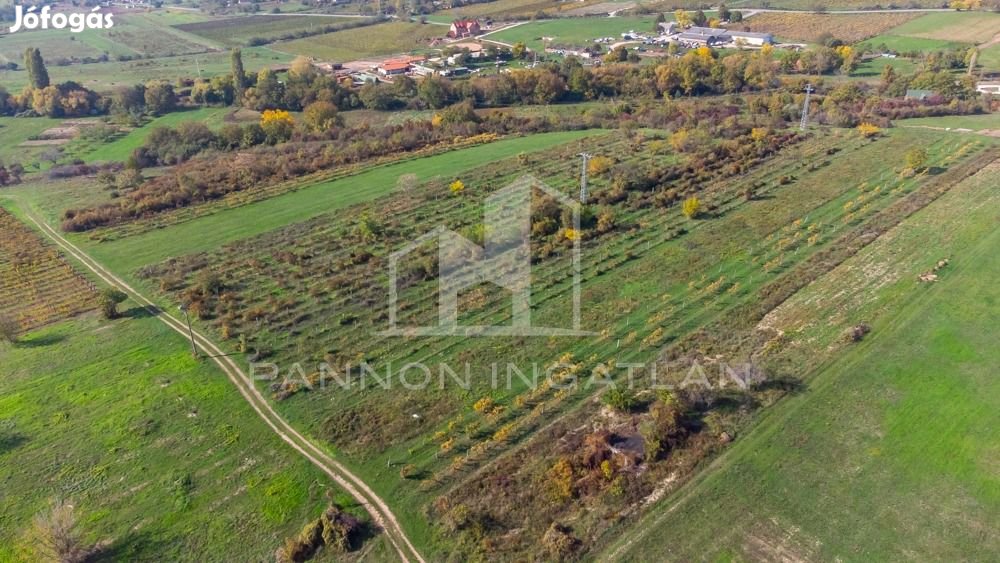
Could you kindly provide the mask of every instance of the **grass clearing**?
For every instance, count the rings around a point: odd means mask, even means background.
[[[651,33],[655,26],[655,16],[645,17],[603,17],[565,18],[534,21],[489,35],[490,39],[510,44],[522,42],[531,49],[540,50],[545,47],[542,37],[552,37],[551,41],[546,42],[551,46],[591,46],[596,38],[613,37],[616,42],[621,40],[621,33],[633,30],[642,33]]]
[[[1000,356],[992,335],[1000,300],[994,280],[1000,273],[1000,262],[989,259],[1000,240],[994,211],[999,200],[996,163],[964,182],[795,297],[771,318],[808,357],[836,338],[825,313],[850,322],[872,320],[872,335],[808,379],[805,391],[779,405],[696,482],[669,497],[616,543],[604,558],[638,562],[649,558],[734,560],[775,558],[887,560],[912,557],[941,560],[988,559],[1000,548],[994,533],[1000,506],[993,430],[999,423],[998,383],[994,375]],[[945,256],[951,259],[937,284],[919,285],[914,276]]]
[[[963,116],[953,116],[926,118],[919,118],[900,120],[895,125],[904,127],[911,126],[919,126],[939,128],[964,129],[968,129],[974,131],[995,130],[1000,131],[1000,113],[995,113],[991,114]]]
[[[890,31],[891,35],[914,37],[954,42],[979,44],[988,42],[1000,34],[1000,14],[985,12],[950,12],[928,14],[903,24]]]

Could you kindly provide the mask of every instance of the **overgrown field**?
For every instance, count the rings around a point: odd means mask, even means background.
[[[73,267],[64,260],[56,249],[42,239],[7,210],[0,208],[0,315],[18,323],[20,331],[30,330],[96,308],[97,298],[94,287],[74,271]]]
[[[782,404],[706,473],[703,479],[665,499],[604,555],[608,560],[689,559],[847,559],[886,560],[912,557],[943,560],[990,559],[1000,548],[994,533],[1000,501],[994,441],[1000,407],[995,369],[1000,359],[992,343],[1000,299],[994,281],[1000,272],[1000,262],[989,258],[1000,241],[995,209],[1000,202],[999,167],[995,163],[961,184],[779,308],[767,320],[768,328],[781,330],[801,358],[835,347],[834,360],[808,380],[806,391]],[[864,321],[871,323],[872,332],[861,344],[844,345],[835,327]],[[930,270],[942,259],[949,260],[934,283],[918,283],[917,275]]]
[[[351,506],[351,500],[330,486],[328,478],[276,437],[243,401],[227,379],[209,361],[192,359],[187,341],[141,310],[132,308],[124,319],[108,323],[91,314],[28,334],[17,347],[0,349],[3,376],[0,380],[0,546],[0,561],[17,561],[21,540],[35,515],[46,511],[54,499],[71,502],[87,543],[106,543],[105,555],[109,560],[242,561],[272,560],[274,551],[332,501]]]
[[[96,255],[122,272],[129,272],[172,256],[214,249],[229,242],[308,220],[323,213],[333,212],[381,197],[395,190],[400,176],[411,173],[424,180],[458,174],[496,159],[513,157],[521,152],[533,152],[547,146],[557,145],[602,132],[594,130],[550,133],[514,138],[377,167],[332,180],[278,186],[287,193],[276,192],[261,194],[272,196],[249,205],[242,205],[239,199],[223,200],[220,205],[209,204],[205,210],[193,209],[192,214],[205,213],[205,216],[164,217],[165,224],[181,220],[180,224],[165,228],[155,228],[156,224],[142,224],[135,235],[104,243],[89,243]],[[127,224],[121,234],[130,234]]]
[[[911,13],[836,14],[796,13],[768,13],[764,12],[747,19],[738,27],[747,27],[752,31],[770,33],[781,40],[814,43],[824,34],[830,35],[847,43],[853,43],[882,34],[904,23],[917,18],[921,14]]]
[[[330,61],[345,62],[428,49],[428,40],[437,37],[444,37],[448,29],[439,25],[399,22],[390,22],[367,27],[345,30],[292,41],[275,43],[272,48],[294,55],[302,55]]]
[[[584,307],[583,324],[599,334],[586,339],[517,339],[393,338],[377,334],[386,325],[384,256],[422,232],[426,216],[475,237],[480,198],[526,171],[567,194],[575,193],[580,144],[504,160],[456,176],[467,186],[458,196],[449,190],[450,178],[425,183],[419,192],[400,193],[200,255],[171,260],[142,272],[175,300],[187,302],[228,345],[284,367],[301,361],[309,384],[317,384],[316,363],[325,361],[339,370],[363,360],[382,370],[412,361],[452,361],[473,366],[470,389],[453,386],[422,391],[389,391],[371,387],[309,389],[306,382],[275,383],[270,389],[284,415],[344,452],[370,477],[375,488],[403,505],[432,511],[433,531],[423,518],[406,517],[406,525],[420,540],[441,548],[514,554],[530,554],[552,520],[573,521],[576,537],[590,537],[629,513],[626,507],[653,493],[658,480],[677,472],[685,476],[703,455],[717,447],[707,434],[690,438],[699,454],[681,454],[653,464],[640,480],[622,468],[622,480],[578,485],[579,502],[538,493],[539,481],[563,450],[550,448],[555,441],[584,439],[565,424],[532,440],[545,423],[565,412],[574,424],[594,407],[574,410],[594,389],[525,386],[515,378],[512,388],[494,389],[489,385],[489,363],[499,358],[524,367],[564,362],[572,373],[586,374],[600,364],[655,360],[664,345],[685,342],[700,329],[735,315],[767,313],[770,301],[782,299],[851,252],[861,233],[893,224],[962,172],[958,164],[982,152],[987,140],[957,137],[938,140],[917,131],[898,131],[873,145],[852,136],[826,136],[788,146],[736,182],[726,180],[726,162],[716,163],[704,172],[699,191],[713,217],[705,221],[686,221],[665,193],[618,197],[611,183],[595,176],[592,186],[598,212],[611,211],[612,221],[585,233],[583,303],[604,303],[605,307]],[[558,234],[538,249],[533,279],[533,318],[543,326],[558,326],[565,318],[570,266]],[[616,160],[625,168],[684,166],[687,157],[656,149],[656,138],[612,136],[587,141],[587,150]],[[400,301],[403,324],[424,324],[435,319],[436,282],[422,252],[404,266]],[[463,297],[463,321],[494,325],[509,322],[509,300],[479,287]],[[530,514],[528,531],[504,548],[487,532],[488,547],[474,539],[478,525],[449,527],[456,510],[466,513],[470,522],[494,522],[499,535]],[[896,174],[904,153],[915,145],[928,147],[932,166],[953,172],[902,178]],[[636,421],[613,419],[618,432],[636,435]],[[580,505],[603,505],[603,510],[581,520]],[[786,391],[771,388],[756,399],[772,401]],[[409,468],[404,476],[385,468],[387,460]],[[753,186],[761,200],[745,203],[743,192]],[[685,178],[676,185],[680,195],[688,193]],[[846,185],[842,178],[856,178],[860,169],[868,174]],[[744,415],[721,415],[731,425]],[[488,399],[492,406],[484,410],[472,407]],[[463,499],[458,506],[440,499]],[[502,473],[511,487],[498,484]]]

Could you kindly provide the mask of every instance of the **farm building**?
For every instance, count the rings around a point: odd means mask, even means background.
[[[473,19],[465,19],[461,20],[454,20],[451,25],[448,33],[448,37],[453,38],[463,38],[476,36],[481,33],[481,27],[478,21]]]
[[[658,28],[661,34],[666,35],[674,35],[677,31],[677,22],[663,22],[658,24]]]
[[[378,73],[384,76],[391,76],[404,74],[410,70],[410,63],[405,61],[385,61],[377,67]]]
[[[679,34],[677,39],[681,42],[693,45],[712,45],[723,44],[729,41],[728,35],[726,30],[721,29],[697,27],[692,27]]]
[[[1000,95],[1000,81],[984,81],[977,84],[977,91],[981,93],[987,94],[991,94]]]
[[[731,38],[730,41],[734,43],[755,46],[762,46],[766,44],[772,44],[775,42],[773,36],[768,33],[759,33],[731,30],[733,31],[727,31],[727,35]]]

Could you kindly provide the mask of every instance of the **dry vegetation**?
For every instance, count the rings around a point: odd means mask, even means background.
[[[7,211],[0,209],[0,315],[15,320],[21,331],[37,328],[44,325],[94,308],[96,304],[95,291],[92,285],[78,274],[59,254],[56,249],[46,244],[25,225]]]
[[[852,43],[860,41],[879,35],[920,15],[916,13],[878,13],[858,15],[854,14],[777,13],[760,13],[744,21],[744,27],[753,31],[771,33],[781,39],[809,42],[817,42],[822,35],[828,33],[845,42]]]

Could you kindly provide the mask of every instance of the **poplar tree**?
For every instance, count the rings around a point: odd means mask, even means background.
[[[42,89],[50,86],[50,79],[43,59],[39,49],[30,47],[25,50],[25,66],[28,72],[29,82],[34,89]]]

